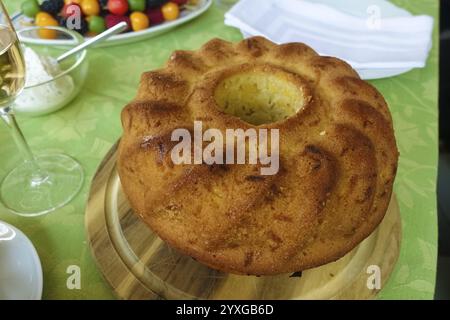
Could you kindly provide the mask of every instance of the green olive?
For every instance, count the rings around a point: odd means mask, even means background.
[[[34,18],[36,15],[40,10],[37,0],[27,0],[21,4],[21,9],[24,15],[28,16],[26,17]]]

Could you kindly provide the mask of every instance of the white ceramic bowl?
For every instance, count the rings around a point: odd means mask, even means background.
[[[4,222],[0,221],[0,300],[40,300],[42,295],[43,281],[42,269],[39,257],[31,241],[18,229]]]

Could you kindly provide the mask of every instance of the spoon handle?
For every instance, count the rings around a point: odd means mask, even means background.
[[[10,18],[12,22],[13,22],[17,19],[23,15],[24,14],[20,11],[15,13],[10,17]]]
[[[77,53],[94,44],[96,44],[104,40],[112,35],[119,33],[125,30],[128,26],[129,25],[125,22],[121,22],[107,30],[90,39],[75,47],[61,55],[57,58],[57,62],[60,62],[73,54]]]

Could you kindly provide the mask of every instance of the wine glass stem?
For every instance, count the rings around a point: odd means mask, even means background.
[[[34,156],[23,134],[18,125],[14,114],[10,107],[0,108],[0,116],[4,121],[8,127],[13,138],[22,156],[28,164],[32,166],[32,170],[33,174],[30,178],[30,182],[31,186],[39,185],[47,181],[49,177],[47,173],[41,169]]]

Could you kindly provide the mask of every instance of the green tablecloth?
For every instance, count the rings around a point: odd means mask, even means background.
[[[143,71],[160,67],[175,49],[195,49],[211,38],[218,37],[230,40],[240,40],[242,35],[236,30],[223,25],[223,11],[214,5],[208,12],[196,20],[158,37],[130,45],[90,50],[90,72],[81,94],[66,108],[51,115],[35,118],[17,118],[33,149],[63,152],[77,158],[85,169],[86,181],[81,192],[72,203],[57,211],[40,218],[24,218],[15,216],[0,206],[0,219],[19,227],[34,243],[42,261],[44,274],[44,299],[111,299],[113,295],[108,285],[103,279],[91,256],[84,228],[84,211],[90,182],[97,167],[107,151],[121,135],[119,114],[124,105],[134,96],[140,76]],[[372,82],[383,94],[388,102],[394,119],[397,139],[401,154],[398,174],[395,187],[399,200],[403,223],[403,238],[400,257],[394,272],[380,295],[384,299],[402,298],[411,299],[433,299],[435,283],[437,251],[437,226],[436,187],[438,144],[438,34],[439,4],[437,0],[397,0],[393,1],[415,14],[427,14],[435,17],[434,45],[427,66],[397,77]],[[0,177],[20,161],[20,157],[4,125],[0,123]],[[68,290],[66,284],[68,275],[66,271],[71,264],[81,267],[81,290]],[[11,12],[17,10],[21,1],[4,0]]]

